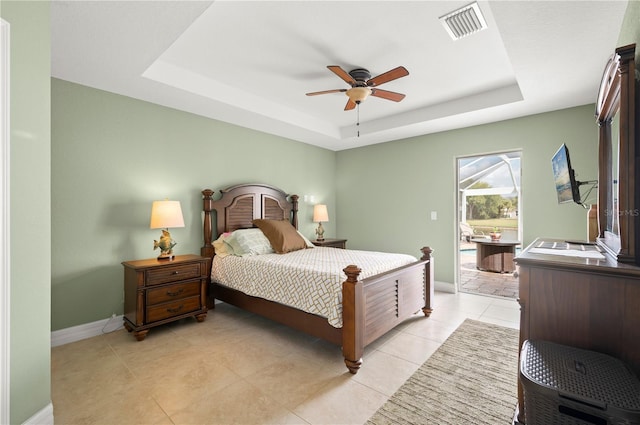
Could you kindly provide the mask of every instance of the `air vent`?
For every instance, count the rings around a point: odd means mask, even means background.
[[[454,41],[487,28],[486,20],[484,18],[478,4],[475,2],[439,18],[446,30]]]

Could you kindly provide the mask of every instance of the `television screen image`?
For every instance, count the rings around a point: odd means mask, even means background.
[[[565,144],[563,144],[554,155],[552,158],[552,165],[553,173],[557,195],[558,203],[575,202],[579,204],[581,203],[578,184],[575,179],[574,171],[571,167],[569,152]]]

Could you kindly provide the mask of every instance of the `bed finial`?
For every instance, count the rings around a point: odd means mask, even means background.
[[[421,250],[423,254],[421,260],[427,260],[431,258],[431,254],[433,251],[433,249],[429,247],[423,247]]]
[[[361,272],[361,269],[355,265],[348,265],[343,271],[347,276],[347,282],[351,283],[355,283],[358,281],[358,277]]]

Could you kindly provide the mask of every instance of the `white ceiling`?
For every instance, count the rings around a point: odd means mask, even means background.
[[[628,1],[478,1],[489,28],[453,42],[438,18],[472,1],[454,1],[71,1],[53,0],[51,7],[52,76],[65,80],[143,100],[338,151],[361,146],[565,108],[594,102],[605,63],[615,48]],[[401,65],[411,74],[385,84],[380,88],[407,94],[401,103],[370,97],[353,111],[343,111],[348,97],[341,93],[305,97],[306,92],[345,88],[349,86],[325,67],[339,64],[343,69],[366,68],[375,76]],[[355,126],[360,114],[359,137]]]

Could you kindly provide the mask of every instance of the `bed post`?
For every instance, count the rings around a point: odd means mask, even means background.
[[[342,303],[343,309],[342,313],[343,317],[342,334],[342,347],[345,364],[352,374],[356,374],[361,366],[364,346],[364,314],[363,310],[364,306],[363,291],[362,282],[358,280],[361,269],[354,265],[349,265],[343,271],[347,275],[347,279],[342,285],[343,299]]]
[[[434,296],[434,270],[433,263],[434,259],[431,255],[433,251],[430,247],[424,247],[420,250],[424,253],[420,260],[429,260],[425,265],[425,269],[424,273],[425,279],[425,286],[424,290],[425,294],[425,305],[422,310],[425,316],[429,317],[433,310],[432,305],[433,300]]]
[[[204,218],[203,227],[204,243],[201,249],[201,253],[200,255],[209,259],[206,266],[207,272],[207,286],[208,290],[207,299],[207,306],[210,310],[215,308],[215,300],[213,296],[213,292],[211,289],[211,281],[210,277],[211,273],[212,259],[215,252],[212,242],[212,221],[211,212],[213,209],[213,203],[212,196],[215,192],[209,189],[202,190],[203,198],[203,204]]]
[[[292,224],[296,230],[297,228],[298,230],[298,215],[297,217],[298,209],[298,202],[299,196],[297,195],[291,195],[292,209]]]
[[[213,209],[213,204],[212,195],[215,192],[209,189],[202,190],[203,198],[203,203],[204,219],[203,226],[204,244],[201,249],[201,256],[211,258],[214,254],[214,249],[212,243],[212,221],[211,212]]]

